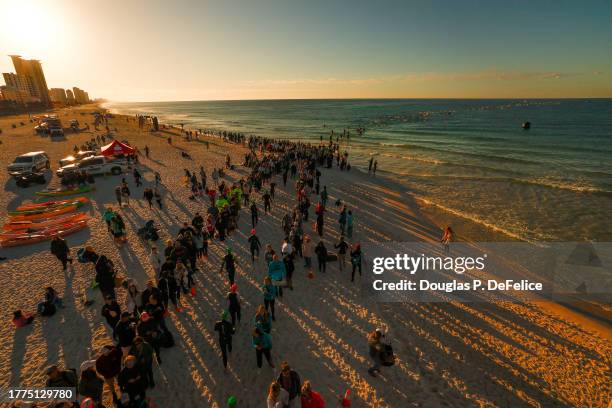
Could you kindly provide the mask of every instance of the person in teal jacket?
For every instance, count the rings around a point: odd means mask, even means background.
[[[274,255],[272,262],[268,265],[268,275],[272,281],[272,284],[277,287],[277,292],[279,297],[282,297],[282,287],[286,281],[286,272],[285,263],[279,259],[278,255]]]
[[[108,207],[103,214],[103,218],[107,225],[107,229],[110,233],[111,227],[111,222],[112,220],[115,216],[115,214],[112,208],[113,207]]]
[[[264,278],[264,284],[262,285],[262,289],[264,296],[264,305],[265,309],[270,311],[271,317],[274,322],[275,318],[275,299],[277,295],[277,287],[272,284],[272,279],[268,276]]]
[[[270,367],[274,368],[271,357],[272,339],[270,335],[264,332],[258,328],[255,328],[252,334],[252,344],[255,349],[256,353],[257,364],[258,368],[262,368],[262,356],[265,356],[268,363]]]

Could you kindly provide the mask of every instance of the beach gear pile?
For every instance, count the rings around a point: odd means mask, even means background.
[[[90,201],[85,196],[63,200],[38,203],[25,204],[18,207],[13,211],[8,212],[9,218],[0,231],[0,247],[11,247],[36,243],[51,239],[56,236],[65,236],[81,230],[87,227],[88,215],[77,210]]]

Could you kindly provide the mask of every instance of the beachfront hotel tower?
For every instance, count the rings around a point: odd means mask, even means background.
[[[41,64],[39,60],[27,60],[18,55],[11,55],[11,57],[15,70],[16,75],[28,81],[30,96],[37,98],[43,105],[49,105],[51,101],[47,84]]]

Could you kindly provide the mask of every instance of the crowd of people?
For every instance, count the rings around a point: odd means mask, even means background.
[[[248,299],[257,305],[255,315],[248,319],[250,327],[247,331],[254,351],[254,366],[261,368],[264,360],[272,368],[278,356],[273,356],[273,324],[280,317],[274,305],[294,289],[293,279],[296,269],[303,268],[309,278],[314,277],[313,257],[317,257],[317,273],[326,274],[329,262],[337,262],[339,272],[343,273],[349,262],[351,266],[351,283],[362,273],[363,254],[359,243],[355,238],[355,213],[346,203],[337,199],[339,240],[329,250],[323,239],[327,232],[329,194],[326,185],[321,186],[321,169],[333,167],[334,160],[339,170],[350,171],[348,152],[341,153],[339,144],[317,145],[244,135],[232,132],[223,132],[219,135],[229,142],[244,144],[249,149],[242,162],[249,174],[233,183],[226,179],[225,172],[233,167],[228,154],[224,168],[213,168],[210,184],[205,169],[201,166],[196,171],[184,170],[183,184],[190,190],[192,200],[201,200],[205,212],[195,212],[192,219],[182,222],[176,234],[159,250],[156,242],[159,238],[154,219],[137,232],[150,246],[149,259],[156,275],[142,289],[134,279],[120,275],[110,258],[90,246],[80,249],[77,254],[78,263],[93,265],[95,287],[104,301],[100,313],[108,327],[109,343],[100,349],[96,359],[82,363],[79,371],[49,366],[47,386],[68,386],[77,388],[82,401],[92,403],[88,407],[102,407],[104,386],[108,387],[115,407],[154,407],[146,392],[156,386],[154,365],[161,365],[164,349],[173,347],[175,337],[167,321],[171,312],[182,313],[186,302],[198,294],[196,275],[211,272],[218,268],[227,291],[216,321],[210,325],[218,335],[218,344],[224,368],[228,367],[238,326],[243,319],[238,259],[227,240],[237,229],[243,208],[250,216],[250,232],[246,241],[252,265],[263,258],[267,272],[261,282],[261,299]],[[281,361],[279,376],[269,386],[266,402],[269,408],[324,408],[322,395],[312,389],[316,382],[304,381],[288,361]],[[290,179],[294,186],[295,204],[282,218],[276,243],[262,242],[257,233],[260,218],[270,213],[275,200],[277,181],[286,189]],[[128,241],[122,208],[129,205],[133,193],[124,177],[115,190],[117,208],[108,205],[102,216],[115,243],[120,247]],[[154,187],[144,187],[139,169],[135,165],[132,173],[136,190],[142,189],[143,198],[152,210],[154,200],[162,211],[161,176],[156,172]],[[381,341],[383,333],[379,329],[368,336],[369,353],[375,364],[368,372],[375,377],[386,359],[381,356],[387,351]],[[74,261],[64,239],[56,238],[51,242],[51,250],[65,269]],[[63,307],[59,296],[51,287],[37,313]],[[31,323],[35,316],[15,310],[13,323],[19,328]],[[224,254],[216,267],[209,259],[209,244],[223,249]],[[228,396],[228,408],[240,403],[235,396]],[[117,290],[125,292],[125,302],[118,302]],[[308,224],[313,212],[315,222]]]

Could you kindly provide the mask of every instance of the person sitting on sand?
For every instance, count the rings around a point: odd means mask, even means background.
[[[22,312],[22,310],[17,310],[13,312],[13,317],[12,322],[15,326],[17,328],[23,327],[27,325],[31,324],[35,317],[34,315],[29,314],[27,315]]]
[[[60,370],[57,365],[52,365],[47,368],[46,373],[47,374],[46,387],[51,388],[76,388],[77,386],[78,380],[75,369]]]

